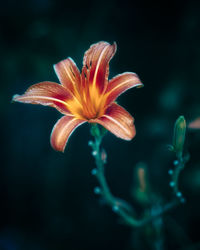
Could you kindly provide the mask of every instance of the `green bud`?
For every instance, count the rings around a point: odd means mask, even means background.
[[[148,167],[145,162],[138,162],[134,168],[134,182],[131,190],[131,194],[135,200],[144,206],[148,204],[149,204],[151,198],[150,198],[152,194],[151,191],[148,174]]]
[[[176,121],[174,127],[173,144],[174,151],[176,152],[177,158],[181,158],[182,156],[183,149],[185,140],[186,124],[186,122],[184,116],[180,116]]]

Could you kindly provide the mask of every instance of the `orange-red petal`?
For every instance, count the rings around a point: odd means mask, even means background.
[[[128,73],[126,73],[120,74],[110,80],[105,93],[106,99],[105,106],[107,106],[114,101],[120,95],[127,90],[134,87],[142,87],[143,85],[137,75],[138,74],[126,72]]]
[[[76,118],[72,116],[63,116],[62,118],[58,120],[56,124],[54,126],[52,131],[50,140],[52,146],[55,150],[64,152],[66,145],[67,142],[70,136],[75,129],[82,124],[86,122],[86,121],[79,119]]]
[[[112,45],[106,42],[100,42],[91,46],[86,52],[84,56],[83,64],[82,77],[82,81],[83,85],[85,83],[86,85],[85,77],[87,80],[87,84],[91,85],[95,88],[98,88],[100,94],[104,91],[105,87],[105,85],[107,85],[109,69],[109,62],[114,55],[116,51],[116,42]]]
[[[193,121],[189,123],[188,127],[191,129],[200,129],[200,117],[199,117]]]
[[[136,132],[134,124],[134,119],[127,111],[117,104],[113,103],[112,105],[107,108],[104,115],[103,115],[99,118],[98,119],[90,120],[90,122],[95,123],[99,123],[112,133],[116,135],[116,136],[125,140],[130,140],[135,136]]]
[[[73,99],[73,98],[69,91],[68,91],[62,86],[56,83],[52,82],[40,82],[42,83],[35,84],[28,88],[26,92],[22,95],[14,95],[13,97],[13,101],[22,102],[22,103],[39,104],[53,107],[60,111],[61,113],[65,114],[69,114],[70,112],[67,106],[66,102]]]
[[[71,93],[76,95],[77,93],[78,86],[80,82],[80,73],[75,63],[71,58],[66,58],[68,59],[63,60],[58,63],[54,65],[54,69],[62,85],[70,91]]]

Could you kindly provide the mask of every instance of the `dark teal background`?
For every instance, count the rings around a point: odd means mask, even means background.
[[[13,94],[21,94],[32,84],[46,80],[58,82],[52,66],[59,61],[68,57],[72,57],[81,70],[83,54],[91,44],[103,40],[110,42],[117,41],[118,51],[110,63],[110,77],[128,71],[136,72],[140,77],[145,87],[141,89],[132,89],[121,96],[117,101],[134,116],[137,134],[131,142],[124,141],[109,133],[105,137],[103,145],[108,155],[108,163],[106,169],[106,177],[113,193],[131,202],[136,209],[138,215],[142,214],[143,209],[130,197],[130,190],[134,181],[133,174],[136,164],[142,161],[147,165],[150,182],[155,192],[166,200],[171,198],[168,170],[173,167],[174,155],[165,148],[172,140],[174,122],[179,115],[184,115],[188,122],[200,115],[200,3],[196,1],[123,1],[76,1],[36,0],[20,1],[10,0],[1,2],[0,11],[0,48],[1,68],[0,81],[1,147],[0,182],[0,250],[33,250],[120,249],[127,250],[154,249],[145,237],[138,234],[138,229],[132,230],[118,222],[117,216],[94,195],[93,190],[97,183],[95,179],[90,173],[95,166],[88,143],[91,138],[88,124],[78,128],[71,137],[64,154],[52,150],[49,140],[52,127],[61,116],[56,110],[36,105],[11,104]],[[199,249],[197,244],[200,240],[198,231],[200,220],[199,214],[200,176],[199,146],[200,140],[200,132],[187,132],[186,141],[186,151],[190,151],[191,159],[180,178],[180,187],[186,198],[186,204],[177,208],[164,217],[164,245],[162,249]]]

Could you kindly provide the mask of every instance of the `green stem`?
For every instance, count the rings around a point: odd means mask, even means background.
[[[172,182],[171,180],[170,184],[173,189],[174,195],[178,198],[179,198],[181,202],[184,202],[185,200],[182,196],[182,194],[179,189],[179,179],[181,171],[184,169],[185,165],[188,161],[190,156],[189,155],[188,153],[187,155],[183,157],[181,152],[181,154],[175,162],[175,167],[173,171],[172,172]]]
[[[177,167],[175,168],[172,178],[174,184],[175,184],[173,188],[175,194],[178,194],[179,190],[179,186],[178,188],[179,183],[178,180],[179,182],[179,177],[181,172],[184,167],[185,164],[183,163],[182,158],[179,160],[179,163]]]
[[[105,158],[104,160],[102,156],[101,145],[103,135],[100,131],[97,125],[93,125],[91,133],[94,137],[95,141],[90,143],[90,146],[92,146],[93,151],[92,153],[95,159],[96,166],[97,168],[95,172],[95,175],[99,183],[101,188],[100,193],[105,200],[108,205],[121,217],[126,224],[132,227],[140,227],[145,225],[153,220],[157,217],[161,215],[174,207],[178,204],[177,200],[171,202],[162,207],[162,209],[158,212],[150,215],[146,217],[140,219],[136,219],[129,211],[133,211],[132,207],[124,201],[118,198],[114,197],[110,190],[110,189],[105,178],[104,172]],[[127,208],[131,208],[132,209],[127,209]]]
[[[114,198],[111,193],[107,183],[104,177],[104,164],[101,158],[100,146],[102,138],[95,138],[95,144],[96,153],[95,158],[97,169],[98,170],[96,176],[101,186],[102,190],[102,194],[106,200],[110,205],[113,205],[114,201]]]

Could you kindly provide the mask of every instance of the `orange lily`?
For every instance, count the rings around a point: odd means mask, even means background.
[[[65,147],[69,137],[76,128],[85,122],[101,124],[103,126],[118,137],[127,140],[131,140],[135,135],[134,119],[126,110],[114,102],[118,96],[128,89],[134,87],[139,87],[143,86],[138,76],[134,73],[125,73],[118,75],[109,81],[108,82],[109,66],[109,62],[115,53],[116,51],[116,42],[112,45],[106,42],[100,42],[91,46],[84,56],[82,72],[81,75],[75,63],[71,58],[61,61],[53,66],[61,84],[47,81],[35,84],[28,88],[26,92],[22,95],[14,95],[13,100],[19,102],[26,103],[47,105],[55,108],[65,116],[58,120],[53,129],[51,135],[51,145],[56,150],[64,152]]]

